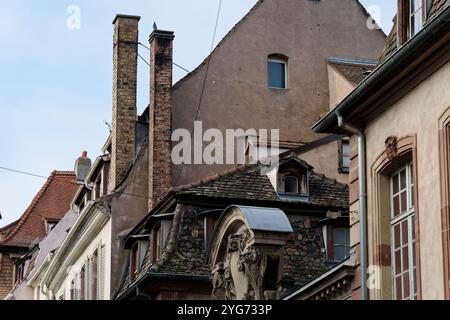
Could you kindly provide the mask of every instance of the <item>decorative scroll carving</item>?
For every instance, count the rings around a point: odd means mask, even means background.
[[[398,155],[398,152],[397,139],[395,136],[391,136],[387,138],[385,142],[386,153],[390,161],[394,160]]]
[[[226,211],[216,232],[217,236],[214,240],[211,248],[209,262],[211,267],[213,289],[212,294],[213,299],[230,300],[264,300],[275,299],[279,297],[278,287],[283,256],[282,250],[289,236],[293,231],[288,221],[285,226],[276,229],[272,228],[261,228],[262,223],[254,218],[250,222],[246,219],[253,216],[256,211],[269,209],[255,208],[247,208],[233,207]],[[287,217],[280,209],[270,209],[272,215],[279,217]]]

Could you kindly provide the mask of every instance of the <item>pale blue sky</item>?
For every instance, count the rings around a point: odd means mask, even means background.
[[[208,0],[126,0],[39,0],[2,0],[0,6],[0,166],[48,176],[52,170],[72,170],[74,161],[86,149],[94,160],[109,133],[104,121],[111,121],[112,20],[116,13],[140,15],[140,42],[146,43],[155,20],[161,29],[175,30],[174,61],[191,71],[209,54],[218,1]],[[45,180],[0,170],[0,211],[3,216],[0,226],[12,222],[21,215]],[[216,44],[254,4],[257,0],[223,0]],[[390,28],[395,9],[396,0],[366,0],[361,2],[367,7],[377,5],[381,10],[381,23],[386,33]],[[148,67],[139,60],[138,112],[142,111],[148,103]],[[66,27],[67,7],[76,4],[81,10],[81,30],[70,30]],[[184,72],[175,67],[175,81],[183,76]],[[148,57],[148,52],[140,47],[142,56]]]

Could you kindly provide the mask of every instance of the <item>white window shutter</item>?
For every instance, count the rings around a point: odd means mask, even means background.
[[[106,250],[105,245],[100,245],[99,248],[99,253],[98,274],[98,287],[97,285],[98,291],[98,299],[100,300],[104,300],[105,298],[105,256]]]

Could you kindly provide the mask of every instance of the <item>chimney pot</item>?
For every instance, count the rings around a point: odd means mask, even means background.
[[[80,157],[76,160],[75,164],[74,169],[76,176],[76,182],[81,185],[85,183],[85,179],[89,173],[91,168],[92,162],[91,164],[91,159],[87,157],[87,152],[83,151]]]

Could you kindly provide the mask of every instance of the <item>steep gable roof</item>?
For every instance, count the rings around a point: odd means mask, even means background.
[[[258,0],[255,4],[243,18],[236,23],[233,27],[220,41],[214,48],[214,50],[192,71],[182,78],[176,83],[174,85],[175,88],[182,84],[186,80],[192,77],[192,75],[200,71],[203,66],[207,64],[209,59],[215,54],[216,50],[220,47],[229,39],[232,34],[236,32],[243,23],[267,0]],[[362,3],[358,0],[355,0],[358,6],[366,17],[371,17],[370,13],[366,9]],[[379,29],[382,34],[385,35],[383,30]]]
[[[45,220],[59,221],[69,209],[71,201],[78,187],[75,180],[75,174],[72,172],[58,171],[53,171],[49,178],[36,195],[28,207],[14,226],[0,243],[0,246],[8,246],[29,248],[43,239],[46,235],[45,224]]]

